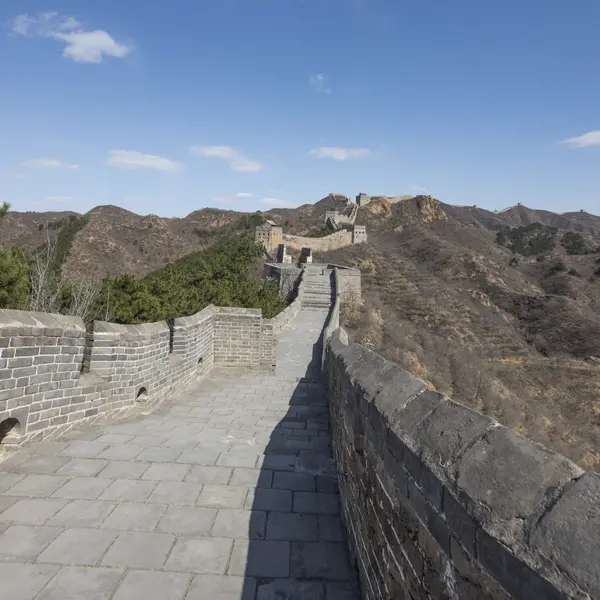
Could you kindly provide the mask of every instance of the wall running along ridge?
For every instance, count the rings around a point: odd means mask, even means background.
[[[46,313],[0,310],[0,430],[5,444],[15,444],[59,435],[73,427],[96,419],[122,416],[142,405],[146,409],[168,399],[189,384],[194,377],[204,374],[212,367],[241,367],[274,373],[276,360],[276,330],[287,317],[265,320],[259,309],[225,308],[210,305],[195,315],[176,319],[169,325],[165,322],[136,325],[122,325],[96,321],[88,333],[81,318]]]
[[[324,237],[314,238],[299,236],[287,234],[283,234],[283,243],[292,248],[299,250],[303,248],[309,248],[314,251],[323,252],[345,247],[352,244],[352,231],[345,230],[341,230]]]
[[[350,342],[339,324],[340,299],[338,294],[326,329],[323,365],[328,390],[334,454],[338,467],[343,516],[353,557],[359,569],[364,598],[371,600],[391,599],[544,600],[600,598],[600,473],[585,473],[573,463],[490,419],[428,389],[425,383],[362,346]]]

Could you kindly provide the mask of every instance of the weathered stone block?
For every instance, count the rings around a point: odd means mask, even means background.
[[[488,432],[467,451],[457,464],[457,486],[473,512],[487,530],[509,545],[523,539],[523,520],[530,517],[551,491],[583,473],[578,467],[566,459],[503,427],[498,427]]]
[[[537,599],[552,600],[565,600],[565,595],[559,591],[551,584],[518,558],[511,550],[479,528],[477,535],[477,553],[478,559],[482,566],[517,600]]]
[[[563,493],[551,509],[541,520],[535,528],[531,536],[531,546],[558,567],[559,571],[565,573],[593,598],[600,598],[600,473],[587,473],[574,483],[568,485]]]

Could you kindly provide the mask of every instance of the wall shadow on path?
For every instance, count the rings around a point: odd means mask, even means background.
[[[249,525],[249,538],[245,569],[244,591],[239,600],[356,600],[360,598],[355,567],[351,565],[346,538],[340,518],[340,506],[336,472],[332,456],[328,409],[323,376],[321,368],[323,333],[313,347],[312,357],[303,377],[298,380],[291,394],[288,411],[273,430],[265,449],[257,487],[249,492],[254,494],[251,504],[252,512]]]

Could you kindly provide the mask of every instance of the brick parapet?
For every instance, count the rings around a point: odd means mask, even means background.
[[[342,329],[332,319],[323,367],[328,385],[334,454],[338,465],[344,520],[367,599],[393,598],[516,599],[600,598],[600,474],[583,472],[574,463],[426,387],[425,383],[358,344],[348,344]]]
[[[264,320],[260,310],[217,307],[211,305],[195,315],[175,319],[169,324],[164,322],[136,325],[124,325],[95,321],[87,331],[81,319],[59,315],[0,309],[0,430],[11,430],[2,445],[18,445],[27,441],[56,437],[75,426],[101,419],[117,418],[142,407],[146,410],[167,400],[198,376],[206,373],[215,365],[222,367],[239,367],[274,372],[276,357],[275,320]]]

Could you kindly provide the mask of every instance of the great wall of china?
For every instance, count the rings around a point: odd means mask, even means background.
[[[584,472],[570,461],[426,387],[422,381],[349,339],[339,322],[343,290],[360,284],[360,274],[330,265],[307,265],[299,274],[296,299],[275,319],[263,319],[259,310],[209,306],[198,314],[163,323],[124,325],[96,322],[88,331],[77,317],[0,310],[0,422],[5,450],[0,468],[0,560],[10,563],[1,578],[9,594],[14,577],[21,578],[20,598],[57,598],[83,567],[92,585],[127,587],[152,576],[156,586],[167,576],[192,600],[194,587],[207,591],[239,590],[227,598],[263,599],[302,589],[313,599],[524,599],[600,598],[600,473]],[[97,515],[61,522],[62,511],[79,511],[81,501],[119,512],[122,500],[141,502],[128,521],[99,521]],[[342,519],[351,559],[360,576],[360,594],[345,561],[344,537],[325,537],[323,525],[336,515],[338,485]],[[172,525],[183,504],[215,521],[200,532],[188,523],[183,534]],[[330,441],[337,468],[337,486],[332,468],[308,466],[313,455],[326,456]],[[247,524],[234,534],[228,528],[235,515]],[[166,550],[145,559],[153,544]],[[72,557],[82,538],[88,545]],[[250,445],[236,448],[246,434]]]

